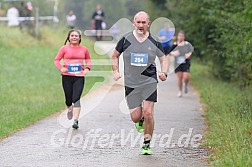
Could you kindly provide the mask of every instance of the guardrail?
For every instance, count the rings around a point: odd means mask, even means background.
[[[37,19],[40,21],[48,20],[52,20],[56,22],[58,22],[58,17],[56,16],[41,16]],[[19,22],[20,21],[24,21],[27,20],[34,21],[35,19],[35,17],[18,17]],[[0,17],[0,21],[8,21],[8,17]]]

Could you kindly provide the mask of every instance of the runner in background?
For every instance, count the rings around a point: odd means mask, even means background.
[[[161,29],[159,33],[159,40],[160,40],[166,56],[167,54],[168,56],[169,51],[170,52],[172,45],[172,39],[174,35],[175,31],[174,33],[174,29],[171,28],[168,22],[167,21],[164,25],[164,28]]]
[[[102,29],[103,29],[102,27],[105,15],[103,10],[102,9],[100,4],[97,4],[96,7],[96,11],[93,13],[92,18],[93,21],[92,22],[93,25],[95,25],[96,35],[96,40],[99,41],[102,39]]]
[[[80,46],[81,40],[81,32],[78,30],[70,30],[67,37],[66,42],[65,40],[65,45],[61,47],[57,55],[54,60],[54,63],[61,72],[62,78],[62,84],[65,95],[65,102],[68,108],[67,116],[70,121],[73,116],[74,120],[72,127],[75,129],[79,129],[78,123],[79,115],[81,110],[80,99],[84,86],[85,81],[85,77],[90,71],[92,65],[91,60],[88,49],[84,46]],[[63,58],[63,66],[60,62]],[[66,44],[68,42],[70,44]]]
[[[190,64],[191,66],[190,59],[191,55],[194,50],[193,46],[187,41],[185,41],[185,35],[184,31],[180,31],[177,36],[177,42],[175,43],[174,44],[172,48],[174,48],[170,53],[170,55],[175,56],[175,72],[177,75],[178,80],[178,84],[179,92],[177,96],[180,97],[182,97],[182,92],[183,82],[184,80],[184,92],[187,93],[188,93],[188,86],[190,78]]]

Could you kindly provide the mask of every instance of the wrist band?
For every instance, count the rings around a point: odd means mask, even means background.
[[[91,69],[89,67],[85,67],[86,70],[87,68],[90,72]]]

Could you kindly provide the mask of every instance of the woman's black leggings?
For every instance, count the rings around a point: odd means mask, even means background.
[[[74,107],[80,107],[80,99],[84,86],[85,79],[84,77],[70,76],[63,75],[62,78],[62,84],[65,95],[65,102],[68,107],[73,105],[74,103]]]

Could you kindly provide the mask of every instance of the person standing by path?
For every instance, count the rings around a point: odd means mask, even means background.
[[[19,22],[18,18],[19,16],[19,12],[18,10],[12,2],[11,6],[12,4],[11,8],[9,8],[7,12],[8,24],[9,27],[15,27],[19,26]]]
[[[104,19],[105,15],[103,10],[101,9],[101,5],[99,4],[96,5],[96,10],[93,14],[92,16],[93,22],[92,24],[95,25],[96,35],[96,40],[99,41],[102,39],[102,28],[103,30],[102,26]]]
[[[85,81],[85,77],[89,72],[91,68],[92,64],[88,49],[84,46],[80,46],[81,40],[81,32],[78,30],[70,30],[69,32],[64,46],[60,48],[58,53],[54,60],[55,66],[61,71],[62,77],[62,84],[65,95],[65,102],[68,108],[67,116],[70,121],[74,117],[74,122],[72,126],[75,130],[79,128],[78,124],[78,120],[81,108],[80,102],[80,98],[83,90]],[[64,61],[64,65],[61,65],[60,61],[63,59]],[[69,44],[66,43],[69,42]]]
[[[135,30],[126,34],[118,43],[112,56],[113,63],[112,67],[114,75],[114,79],[116,81],[122,77],[119,71],[119,56],[123,53],[124,64],[125,94],[128,107],[130,109],[132,121],[136,123],[136,127],[139,132],[144,131],[144,142],[142,148],[142,154],[147,155],[152,154],[150,143],[152,136],[154,128],[154,117],[153,119],[154,102],[157,102],[157,72],[155,62],[155,58],[158,57],[161,64],[162,71],[158,74],[160,80],[165,81],[167,77],[167,60],[164,53],[161,43],[157,42],[151,35],[148,31],[148,29],[150,26],[150,21],[149,16],[146,12],[142,11],[134,15],[133,23]]]
[[[170,52],[170,55],[175,56],[175,72],[177,75],[178,80],[178,84],[179,92],[177,96],[180,97],[182,97],[182,92],[183,82],[184,80],[184,92],[187,93],[188,93],[188,86],[190,78],[190,67],[191,63],[190,62],[190,58],[194,49],[192,45],[187,41],[185,41],[185,35],[184,31],[180,31],[177,36],[177,43],[174,43],[173,47],[171,48],[175,48]]]
[[[66,17],[67,25],[68,28],[73,29],[75,28],[76,20],[76,16],[73,11],[69,11],[69,12]]]

